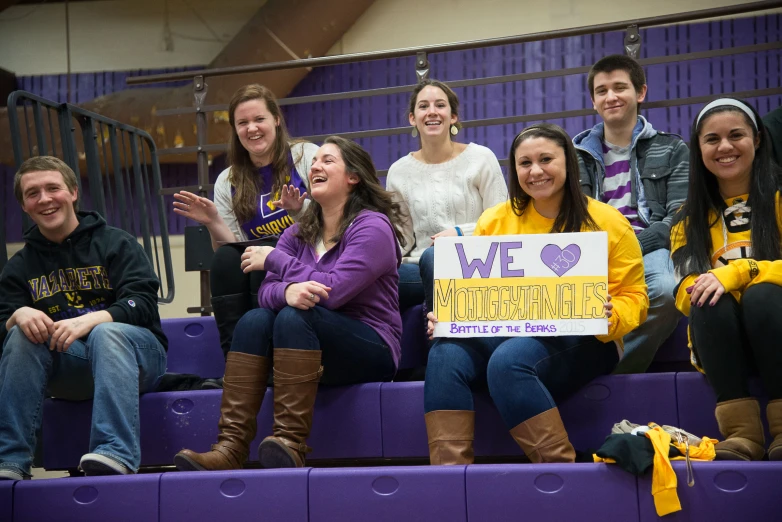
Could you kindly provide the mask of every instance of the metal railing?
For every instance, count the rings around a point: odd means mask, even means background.
[[[12,146],[17,170],[25,159],[36,156],[49,155],[62,158],[76,173],[82,206],[96,211],[110,224],[142,239],[143,247],[161,283],[158,299],[159,303],[172,303],[175,291],[174,278],[166,210],[163,198],[157,148],[152,137],[144,131],[67,103],[60,104],[24,91],[14,91],[8,97],[8,109]],[[86,181],[89,190],[82,190],[83,185],[80,164],[83,160],[86,166]]]
[[[131,77],[126,80],[130,85],[193,79],[194,106],[157,110],[157,116],[196,114],[196,146],[160,150],[159,154],[197,154],[198,184],[185,187],[165,188],[162,193],[170,194],[184,188],[206,196],[213,187],[208,180],[208,153],[227,151],[227,144],[206,144],[207,113],[227,110],[227,103],[206,105],[208,86],[205,80],[210,77],[301,68],[310,68],[402,57],[415,57],[415,74],[419,81],[428,77],[430,69],[429,54],[549,40],[553,39],[618,31],[624,31],[623,52],[638,59],[643,42],[639,29],[718,17],[738,15],[782,7],[782,0],[758,2],[560,30],[497,38],[391,50],[322,57],[176,73]],[[642,59],[638,60],[641,65],[646,66],[782,49],[782,42],[770,42],[758,44]],[[413,90],[415,85],[396,86],[280,99],[278,104],[285,106],[405,93]],[[445,82],[452,87],[464,87],[543,79],[586,73],[589,66]],[[593,108],[519,115],[463,121],[462,126],[468,128],[595,115]],[[338,129],[330,133],[353,139],[400,135],[410,131],[409,127],[393,127],[380,129],[353,131]],[[644,103],[643,109],[680,106],[706,102],[719,96],[711,95],[680,98]],[[208,273],[201,272],[201,307],[188,308],[188,312],[210,314]],[[747,98],[782,94],[782,87],[776,87],[720,94]],[[298,136],[308,141],[321,141],[327,134]],[[501,165],[506,165],[508,160],[500,160]]]

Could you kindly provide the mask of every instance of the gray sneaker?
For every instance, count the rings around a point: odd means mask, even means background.
[[[20,473],[11,469],[4,468],[0,470],[0,480],[23,480],[28,479]]]
[[[88,453],[83,456],[80,461],[79,466],[86,476],[122,475],[132,474],[132,471],[123,464],[109,457],[100,454],[92,453]]]

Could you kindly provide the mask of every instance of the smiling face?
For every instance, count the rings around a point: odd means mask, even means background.
[[[594,75],[594,89],[592,94],[593,106],[607,125],[620,125],[636,121],[639,103],[644,101],[647,89],[645,84],[640,91],[636,91],[631,80],[629,73],[623,70],[615,70],[607,73],[603,72]]]
[[[557,209],[552,213],[556,216],[564,194],[567,172],[565,152],[557,143],[549,139],[541,137],[534,137],[521,141],[514,152],[515,163],[518,180],[522,190],[534,200],[536,209],[541,213],[541,208],[545,206],[552,210]]]
[[[263,99],[253,99],[239,104],[234,111],[234,129],[243,147],[247,150],[254,165],[260,167],[271,163],[275,139],[277,135],[276,129],[280,121],[272,115]]]
[[[309,173],[310,189],[310,196],[323,207],[344,204],[354,185],[360,182],[357,175],[347,171],[340,149],[334,144],[328,143],[319,148],[315,156]]]
[[[61,243],[79,224],[74,208],[74,204],[78,198],[78,188],[70,192],[60,171],[35,171],[26,173],[21,177],[22,207],[23,211],[28,214],[44,236],[51,241]]]
[[[752,167],[756,149],[759,145],[759,138],[754,137],[753,130],[743,113],[736,110],[729,110],[716,113],[706,117],[701,124],[701,129],[698,136],[701,155],[705,166],[717,179],[722,194],[735,195],[743,194],[749,191]]]
[[[445,136],[450,136],[450,126],[458,120],[457,116],[453,114],[446,93],[438,87],[430,85],[422,89],[416,98],[415,109],[409,116],[409,121],[412,126],[416,127],[422,139],[441,138]]]

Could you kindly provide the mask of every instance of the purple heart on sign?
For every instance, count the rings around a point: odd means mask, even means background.
[[[560,277],[578,263],[581,255],[581,251],[579,246],[575,244],[570,244],[563,249],[553,244],[549,244],[542,249],[540,257],[544,264]]]

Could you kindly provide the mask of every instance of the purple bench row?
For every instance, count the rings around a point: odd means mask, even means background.
[[[651,494],[651,474],[638,478],[612,465],[600,464],[494,465],[273,470],[249,470],[232,472],[152,474],[122,477],[57,479],[0,483],[0,520],[12,522],[112,521],[209,522],[216,520],[246,520],[300,522],[337,522],[358,520],[422,522],[436,520],[484,522],[560,520],[646,522],[658,521]],[[777,520],[782,508],[782,499],[777,490],[782,463],[694,462],[695,487],[687,487],[684,463],[674,463],[679,482],[677,490],[683,510],[664,518],[671,521],[749,520],[757,522]]]
[[[162,320],[162,327],[169,339],[168,372],[197,374],[203,377],[221,377],[224,372],[224,362],[219,345],[219,336],[212,316]],[[424,318],[421,306],[415,306],[402,313],[403,325],[402,350],[400,364],[400,369],[416,368],[425,364],[427,357]],[[674,333],[659,349],[652,366],[662,371],[687,371],[692,369],[689,364],[689,352],[687,348],[686,319],[683,319]]]
[[[423,382],[374,383],[345,387],[321,387],[316,402],[312,432],[309,441],[314,450],[309,458],[323,459],[428,457],[428,449],[424,421]],[[563,403],[560,408],[571,439],[577,450],[595,450],[601,445],[614,423],[627,419],[637,423],[654,422],[679,426],[700,436],[719,437],[714,414],[715,398],[704,377],[697,373],[659,373],[632,375],[615,375],[598,378]],[[216,438],[221,390],[151,393],[141,397],[141,435],[142,466],[170,465],[176,452],[185,447],[204,452]],[[44,467],[48,469],[74,469],[88,447],[92,403],[46,400],[44,406],[43,445]],[[509,435],[488,395],[480,392],[476,396],[476,428],[475,451],[478,456],[520,456],[520,451]],[[261,439],[271,433],[273,402],[270,388],[258,417],[259,434],[252,445],[251,461],[256,459],[255,450]]]

